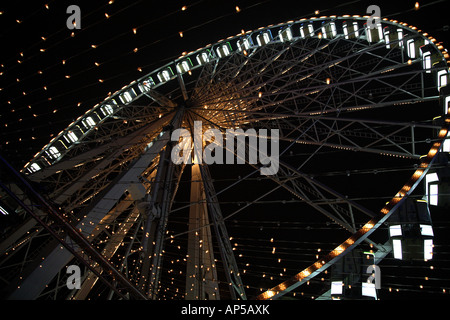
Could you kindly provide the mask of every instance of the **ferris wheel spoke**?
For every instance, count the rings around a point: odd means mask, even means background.
[[[352,210],[348,210],[337,205],[338,202],[344,203],[371,217],[375,215],[374,213],[353,201],[348,199],[343,195],[322,183],[295,169],[282,161],[279,161],[280,166],[279,171],[275,176],[268,176],[268,178],[272,180],[285,189],[307,203],[316,210],[329,218],[350,232],[354,232],[355,230],[345,219],[343,215],[350,217],[352,221],[354,221],[353,212]],[[325,209],[320,205],[318,204],[317,200],[321,201],[325,204],[330,207],[334,214]],[[322,193],[324,192],[337,198],[333,201],[332,201]],[[251,152],[254,147],[246,143],[246,148],[247,152]],[[305,180],[309,184],[305,184],[299,181],[300,178]],[[246,162],[256,168],[257,166],[250,164],[246,159]],[[280,175],[287,178],[279,179]]]
[[[317,90],[328,88],[339,88],[337,89],[342,90],[347,94],[351,94],[349,95],[354,96],[357,94],[354,92],[350,92],[342,88],[342,85],[349,85],[353,83],[360,82],[366,83],[366,81],[378,81],[384,85],[388,85],[392,87],[394,91],[400,90],[404,93],[410,94],[410,91],[407,91],[398,86],[394,86],[384,81],[382,76],[379,76],[379,71],[375,74],[369,75],[361,73],[351,68],[349,68],[358,61],[356,60],[351,63],[349,67],[343,67],[341,64],[339,67],[344,68],[345,72],[339,75],[337,79],[333,80],[332,84],[316,86],[313,86],[312,89]],[[347,72],[356,73],[357,76],[349,80],[341,81],[341,79],[345,74]],[[400,66],[404,66],[404,62],[395,62],[395,65]],[[411,72],[413,78],[418,73],[416,72]],[[420,96],[412,94],[412,98],[417,98]],[[270,96],[270,91],[264,94]],[[366,102],[373,103],[373,102],[366,99]],[[306,88],[309,88],[313,82],[309,82],[311,83]],[[391,78],[390,74],[389,76],[385,76],[385,78]],[[276,93],[279,93],[280,88],[278,88]],[[304,94],[306,91],[299,91]],[[380,71],[387,70],[385,68]],[[410,80],[408,80],[404,83],[406,83]],[[358,89],[361,90],[361,88]],[[304,89],[302,90],[308,90]]]
[[[308,96],[308,92],[304,93],[299,93],[283,100],[279,103],[284,103],[293,100],[304,98],[310,100],[309,104],[306,104],[300,112],[304,113],[310,110],[309,112],[327,112],[327,109],[338,110],[347,110],[350,108],[345,105],[353,99],[357,99],[362,106],[373,105],[373,108],[379,107],[390,106],[386,104],[388,99],[396,93],[401,92],[409,95],[408,99],[394,99],[391,104],[399,103],[403,101],[421,99],[423,98],[411,92],[408,88],[414,89],[420,87],[416,83],[411,84],[407,83],[417,76],[416,73],[412,73],[410,78],[407,79],[397,86],[389,84],[392,90],[388,90],[384,89],[388,94],[380,100],[376,101],[372,99],[368,99],[367,96],[371,91],[376,93],[377,91],[373,89],[368,89],[371,84],[375,84],[380,81],[381,83],[385,84],[385,82],[381,80],[383,78],[359,78],[334,84],[324,89],[335,88],[346,98],[337,105],[327,106],[325,103],[318,100],[319,95],[317,95],[313,98]],[[314,104],[317,104],[323,106],[322,110],[309,107]],[[344,85],[347,86],[353,86],[353,90],[352,91],[345,89]],[[311,88],[311,93],[321,89],[319,88]],[[271,106],[276,105],[276,102],[266,104],[266,106]],[[353,104],[351,108],[356,108],[360,106]],[[323,93],[325,91],[318,91]]]
[[[379,148],[370,148],[361,146],[350,140],[351,144],[336,143],[321,141],[317,141],[305,139],[279,138],[280,140],[302,144],[311,145],[323,146],[335,149],[345,150],[352,151],[356,151],[386,155],[394,156],[405,158],[419,159],[422,155],[414,154],[407,152],[397,151],[388,149],[386,144],[383,149]],[[398,148],[398,144],[393,145]]]
[[[146,95],[161,106],[161,107],[174,108],[178,105],[177,104],[166,96],[160,93],[154,89],[150,89],[144,94]]]
[[[308,78],[314,75],[318,75],[324,71],[334,66],[345,68],[345,72],[338,77],[343,77],[346,72],[350,72],[357,73],[358,71],[349,67],[343,67],[341,63],[356,57],[357,58],[361,56],[361,51],[356,52],[343,57],[332,54],[332,49],[328,52],[321,52],[322,48],[327,48],[328,44],[318,49],[316,48],[313,52],[307,51],[307,55],[303,57],[301,55],[295,58],[304,62],[306,58],[310,58],[315,54],[320,53],[325,56],[326,60],[322,60],[318,68],[316,64],[312,64],[309,66],[305,66],[301,68],[302,72],[308,74]],[[281,76],[289,69],[284,68],[282,63],[279,69],[286,69],[281,71],[281,74],[273,76],[267,80],[267,82],[263,83],[264,86],[270,83],[270,82],[283,81],[283,78],[286,78],[286,84],[281,86],[279,85],[276,86],[276,91],[282,90],[282,89],[298,82],[298,77],[293,78],[288,72],[285,76]],[[355,58],[354,61],[348,64],[351,66],[357,62]],[[311,77],[312,81],[319,81],[315,77]],[[336,39],[330,41],[330,43],[341,40],[336,38]],[[287,62],[288,66],[292,66],[292,63]],[[244,79],[242,83],[249,82]],[[367,47],[372,51],[373,47]],[[253,71],[251,68],[249,72]],[[255,91],[257,87],[252,90]],[[399,63],[394,61],[395,64]],[[306,50],[303,47],[302,50]],[[351,50],[347,51],[351,53]]]
[[[375,215],[372,211],[353,201],[348,199],[348,198],[337,191],[316,179],[311,178],[309,175],[296,169],[292,166],[280,160],[280,164],[287,170],[289,175],[297,177],[302,179],[306,181],[309,185],[311,192],[316,192],[316,196],[318,196],[323,199],[327,204],[329,197],[324,197],[323,192],[331,195],[336,198],[336,202],[340,202],[345,203],[359,211],[369,217],[374,217]],[[341,214],[344,211],[347,216],[351,216],[351,212],[341,210]]]
[[[278,117],[282,122],[272,123],[264,120],[278,119],[276,115],[271,115],[268,119],[264,118],[260,118],[244,120],[234,124],[245,126],[254,122],[258,126],[269,128],[279,128],[292,129],[287,133],[280,135],[280,140],[295,143],[330,147],[335,149],[364,152],[395,156],[406,158],[417,159],[422,155],[416,153],[420,145],[424,144],[425,140],[432,136],[432,130],[438,127],[434,125],[422,124],[413,122],[407,123],[388,121],[382,121],[346,118],[342,119],[339,117],[323,117],[311,116],[307,117],[299,116],[293,118],[303,119],[303,123],[295,124],[286,120],[291,117],[281,116]],[[426,138],[418,139],[417,131],[420,129],[428,130],[428,134]],[[333,125],[328,124],[331,120]],[[379,128],[373,126],[375,123]],[[264,126],[261,121],[265,122]]]
[[[317,211],[333,221],[344,229],[350,232],[354,232],[355,228],[344,218],[344,214],[350,217],[351,212],[337,205],[339,203],[344,203],[348,204],[351,202],[347,199],[343,198],[338,201],[331,201],[325,198],[323,194],[315,187],[311,188],[299,182],[297,177],[293,177],[292,173],[286,172],[284,168],[280,168],[280,173],[278,173],[274,176],[269,176],[269,179],[278,184],[278,186],[260,196],[254,201],[226,216],[228,218],[233,216],[247,207],[267,196],[278,189],[282,188],[294,195]],[[321,188],[326,188],[328,192],[332,192],[336,195],[339,194],[321,184]],[[357,205],[352,202],[352,206],[356,206],[360,210],[364,210],[362,206]],[[333,212],[333,213],[323,207],[323,205],[329,206]],[[313,201],[311,194],[317,197]]]
[[[269,128],[277,127],[292,130],[285,133],[281,132],[280,139],[298,143],[321,145],[348,150],[369,152],[374,153],[396,155],[411,158],[418,158],[422,155],[416,153],[420,144],[422,144],[433,135],[433,130],[437,129],[436,125],[412,122],[411,123],[390,121],[359,119],[361,118],[348,118],[317,116],[307,116],[309,117],[298,116],[298,120],[303,119],[303,122],[298,124],[287,120],[288,118],[279,116],[282,123],[276,123],[266,122]],[[419,139],[418,133],[421,133],[422,140]],[[275,114],[273,118],[277,118]]]
[[[254,112],[266,108],[281,106],[302,99],[308,99],[309,103],[302,107],[303,111],[300,111],[301,115],[316,112],[321,112],[325,113],[338,110],[358,110],[358,108],[377,108],[389,106],[396,104],[418,101],[425,98],[414,93],[411,89],[419,88],[420,84],[413,83],[409,83],[416,75],[412,74],[411,78],[407,79],[400,85],[396,86],[389,84],[392,90],[383,89],[388,93],[382,100],[376,101],[367,98],[367,94],[377,93],[377,89],[365,89],[371,83],[379,83],[389,85],[380,78],[358,79],[325,86],[312,87],[309,92],[318,92],[323,95],[327,90],[331,89],[335,91],[337,90],[342,93],[334,93],[333,98],[341,96],[346,98],[337,105],[328,106],[327,103],[319,100],[320,96],[310,97],[308,92],[300,92],[296,94],[292,94],[283,97],[275,96],[271,99],[270,95],[264,95],[264,100],[258,99],[262,102],[259,106],[251,108]],[[406,99],[395,99],[391,101],[385,101],[399,91],[410,96]],[[344,88],[343,85],[352,85],[360,83],[362,84],[353,90],[355,91],[350,91]],[[353,98],[360,100],[359,105],[344,106]],[[322,105],[322,109],[310,108],[314,104]],[[232,102],[239,99],[230,99],[222,102]],[[437,99],[437,96],[432,96],[424,99]],[[253,97],[250,99],[255,99],[258,97]],[[243,114],[247,111],[242,110]]]
[[[321,192],[315,188],[311,188],[311,186],[308,186],[295,179],[288,179],[285,181],[275,181],[288,191],[290,192],[313,208],[317,212],[322,214],[344,229],[350,232],[354,231],[354,227],[350,225],[343,216],[342,208],[325,198]],[[285,175],[289,173],[280,168],[281,173]],[[323,204],[325,204],[331,211],[324,208]],[[314,197],[315,199],[311,198]]]
[[[274,50],[271,54],[267,54],[264,50],[265,56],[258,59],[253,58],[251,63],[247,64],[248,60],[242,63],[242,59],[239,55],[235,57],[236,61],[229,58],[225,64],[230,64],[231,69],[226,69],[228,72],[225,73],[225,75],[230,74],[235,75],[229,79],[232,80],[237,76],[232,70],[237,68],[239,73],[240,82],[246,84],[244,83],[249,83],[247,76],[251,75],[253,80],[255,77],[255,70],[259,70],[258,73],[263,74],[264,71],[285,52],[290,48],[285,48],[280,51]],[[254,84],[254,88],[250,88],[246,90],[255,91],[265,84],[261,82],[258,84]],[[308,50],[302,46],[301,51],[306,55],[308,52]],[[244,64],[248,67],[244,72],[240,72]],[[233,88],[241,86],[238,83]],[[283,70],[282,73],[286,73],[286,70]],[[283,64],[288,65],[288,63],[286,62]],[[260,78],[257,75],[256,78]],[[269,79],[265,81],[271,81]],[[283,66],[280,67],[283,68]]]
[[[352,97],[364,100],[367,102],[364,107],[368,106],[379,107],[387,106],[390,104],[382,103],[375,103],[372,101],[358,95],[358,91],[363,89],[364,85],[356,90],[356,92],[352,92],[335,86],[331,88],[337,87],[337,89],[345,93],[345,100],[336,106],[330,106],[325,102],[319,100],[321,94],[327,93],[325,91],[315,90],[311,90],[311,92],[320,92],[313,97],[309,97],[308,93],[293,94],[283,97],[278,100],[271,100],[270,97],[266,97],[259,106],[251,108],[254,112],[258,112],[260,110],[270,108],[274,108],[285,105],[289,103],[294,103],[299,100],[309,100],[309,103],[304,106],[297,106],[297,109],[302,108],[302,110],[295,110],[295,114],[300,114],[325,113],[338,110],[350,110],[353,108],[358,108],[358,106],[345,107],[346,102],[350,101]],[[311,108],[311,105],[318,105],[323,108]],[[324,89],[329,91],[330,87]],[[391,103],[393,104],[398,102],[396,101]]]
[[[430,138],[433,134],[433,130],[438,129],[438,126],[419,122],[413,122],[373,120],[358,118],[344,118],[338,117],[305,115],[301,114],[288,115],[275,113],[252,112],[253,118],[246,117],[234,124],[247,126],[245,125],[253,124],[261,127],[263,122],[268,124],[268,128],[290,128],[293,130],[280,136],[282,140],[294,142],[319,145],[323,144],[330,147],[351,150],[413,158],[418,159],[422,154],[416,154],[419,144],[423,144],[425,138],[419,139],[418,131],[428,132],[426,139]],[[292,123],[294,119],[304,119],[303,123]],[[267,122],[278,119],[283,122]],[[223,124],[219,120],[218,124]],[[334,123],[331,127],[329,123]],[[333,137],[338,139],[333,141]],[[391,104],[385,104],[386,107]],[[296,135],[297,132],[300,136]]]
[[[389,139],[389,135],[390,136],[404,130],[402,128],[388,134],[382,134],[379,132],[363,123],[361,124],[371,132],[375,133],[375,139],[379,137],[380,138],[368,144],[361,146],[351,140],[350,138],[340,132],[349,132],[345,130],[353,124],[349,123],[342,127],[337,130],[327,125],[323,121],[319,121],[316,123],[324,125],[326,131],[328,128],[330,133],[327,137],[327,141],[335,135],[339,138],[344,140],[348,142],[354,148],[359,148],[361,147],[365,149],[369,149],[372,145],[376,144],[381,141],[389,143],[398,148],[400,152],[404,152],[410,154],[407,150],[402,147],[401,145],[393,143],[393,141]],[[336,124],[336,119],[333,124]],[[385,143],[384,147],[387,145]]]

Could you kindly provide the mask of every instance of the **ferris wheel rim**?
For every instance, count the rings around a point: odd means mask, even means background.
[[[349,15],[345,15],[339,16],[332,15],[328,16],[305,18],[267,26],[245,32],[243,29],[239,34],[220,40],[188,53],[184,52],[180,57],[160,67],[155,69],[143,76],[134,80],[106,97],[103,101],[98,103],[81,115],[58,134],[26,163],[20,171],[26,174],[33,173],[36,171],[29,168],[40,159],[44,158],[46,162],[53,164],[60,161],[64,155],[59,156],[57,161],[49,161],[45,155],[45,151],[48,151],[54,143],[62,140],[63,136],[70,132],[73,127],[80,123],[89,115],[96,112],[100,113],[100,108],[114,104],[122,108],[133,101],[146,94],[146,91],[136,92],[137,88],[141,89],[145,81],[159,76],[159,74],[165,70],[170,69],[172,74],[169,78],[161,78],[159,82],[153,81],[154,85],[150,89],[155,89],[173,80],[187,72],[203,66],[200,62],[195,65],[191,65],[190,70],[183,70],[177,66],[187,59],[193,58],[200,53],[208,52],[212,59],[208,58],[207,64],[209,62],[222,59],[216,51],[220,46],[227,45],[231,47],[230,42],[242,39],[244,37],[250,37],[268,30],[274,29],[279,31],[277,35],[273,37],[269,43],[261,45],[255,45],[255,47],[261,47],[265,45],[269,45],[273,42],[282,42],[281,35],[282,30],[289,29],[293,26],[308,22],[327,22],[342,20],[346,20],[367,21],[371,16]],[[431,44],[438,53],[447,58],[448,54],[443,47],[439,48],[434,44],[437,40],[413,26],[392,19],[382,18],[379,23],[390,25],[404,29],[419,35]],[[134,91],[135,96],[129,102],[122,99],[122,103],[116,101],[130,89]],[[99,125],[110,116],[114,116],[116,110],[108,114],[98,122]],[[228,54],[235,54],[239,52],[239,50],[234,49]],[[81,136],[80,142],[88,134]],[[294,39],[298,40],[298,36]],[[174,68],[175,72],[171,69]]]

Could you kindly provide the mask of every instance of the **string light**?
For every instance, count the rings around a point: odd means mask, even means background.
[[[72,38],[75,34],[73,31],[71,34],[71,36]],[[134,52],[138,51],[137,50],[136,48]],[[184,9],[188,8],[186,7],[186,5]],[[76,26],[76,22],[74,25]],[[192,72],[189,73],[192,74]]]

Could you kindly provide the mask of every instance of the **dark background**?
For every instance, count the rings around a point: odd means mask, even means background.
[[[246,1],[201,0],[197,1],[105,1],[2,1],[0,5],[0,117],[0,152],[19,169],[37,152],[70,123],[107,96],[108,92],[114,92],[123,86],[187,52],[200,48],[232,35],[264,26],[311,16],[354,14],[365,15],[368,5],[375,4],[381,8],[381,16],[414,25],[433,36],[446,47],[449,45],[448,16],[449,1],[420,1],[419,10],[414,10],[415,1],[288,1],[284,0]],[[69,30],[65,24],[70,15],[65,12],[70,4],[77,4],[81,10],[81,30]],[[183,38],[178,33],[183,31]]]

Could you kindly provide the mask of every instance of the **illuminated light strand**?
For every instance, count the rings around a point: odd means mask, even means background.
[[[120,36],[124,36],[126,34],[124,33],[123,33],[118,36],[112,39],[109,39],[104,43],[112,41],[116,39]],[[102,10],[102,8],[100,8],[98,9],[90,12],[88,16],[93,14],[97,12]],[[106,18],[108,19],[109,18],[113,16],[108,14],[109,13],[104,13]],[[187,8],[187,6],[183,6],[181,9],[181,11],[185,11]],[[137,4],[138,3],[134,3],[126,7],[128,8]],[[75,32],[72,32],[70,36],[70,37],[74,37],[75,36]],[[177,10],[168,15],[170,15],[179,12],[179,10]],[[153,22],[154,21],[150,21],[142,25],[143,26]],[[201,2],[198,2],[192,5],[193,6],[197,5]],[[76,22],[74,19],[73,23],[76,27]],[[23,21],[17,20],[16,21],[16,22],[20,23]],[[109,4],[111,4],[115,1],[111,0]],[[74,57],[80,55],[78,54],[76,55],[72,56]],[[83,30],[87,30],[86,28]],[[60,43],[61,41],[57,42]]]
[[[83,18],[85,18],[91,15],[102,10],[102,7],[99,8],[99,9],[88,12],[90,13]],[[75,36],[75,32],[71,32],[70,38]],[[137,4],[138,3],[133,3],[126,8],[128,8]],[[22,23],[23,21],[17,19],[16,22],[18,23]],[[45,4],[46,9],[50,9],[49,8],[48,4]],[[112,4],[114,1],[115,0],[111,0],[108,4]],[[59,41],[54,45],[56,45],[62,42],[63,40]],[[47,40],[47,38],[43,37],[40,38],[43,40]],[[73,24],[75,26],[76,26],[76,22],[74,19]],[[4,13],[1,10],[0,15]],[[105,14],[108,18],[108,14],[106,12]],[[65,32],[65,29],[62,29],[62,32]],[[55,35],[59,32],[57,32],[52,35]],[[74,57],[78,55],[79,54],[72,56]],[[33,56],[29,58],[29,59],[33,58]],[[84,29],[87,30],[87,28]]]
[[[116,36],[114,39],[110,39],[103,43],[105,43],[111,41],[117,38]],[[186,5],[185,7],[184,5],[181,10],[183,11],[187,9]],[[72,31],[71,37],[74,37],[75,33],[73,32]],[[120,34],[122,35],[118,35],[121,36],[126,34],[124,33]],[[191,28],[189,29],[192,29],[196,28],[195,26]],[[78,54],[76,55],[72,56],[74,57],[80,55]],[[171,14],[178,12],[178,10],[172,13]],[[226,14],[221,17],[223,17],[227,16]],[[101,9],[94,11],[96,12],[100,10]],[[196,6],[199,3],[195,3]],[[90,14],[93,14],[93,12],[90,12]],[[199,24],[197,27],[200,26]],[[130,6],[132,6],[131,4]],[[149,21],[148,23],[150,23]],[[136,52],[135,50],[134,52]]]

